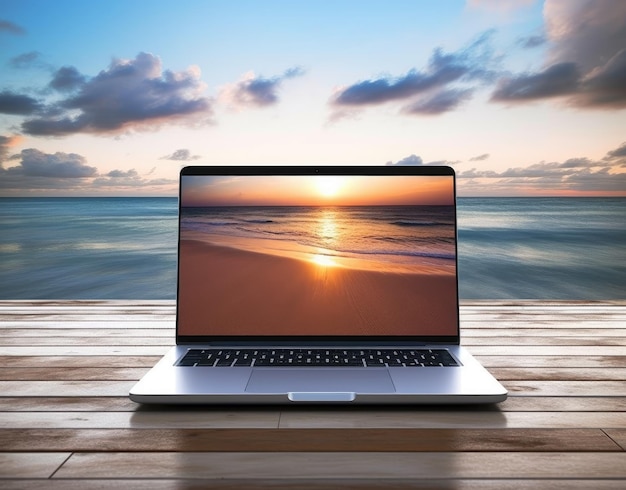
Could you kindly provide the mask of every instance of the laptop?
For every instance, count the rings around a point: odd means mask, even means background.
[[[140,403],[217,404],[401,404],[494,403],[506,399],[506,389],[460,345],[458,294],[455,174],[449,166],[189,166],[180,172],[177,308],[176,313],[176,344],[130,391],[130,399]]]

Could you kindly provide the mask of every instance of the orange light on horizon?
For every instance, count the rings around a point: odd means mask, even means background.
[[[256,177],[199,179],[190,176],[187,182],[183,181],[182,196],[183,206],[353,206],[376,205],[450,205],[454,204],[453,182],[452,177],[446,176],[260,176]]]
[[[346,177],[336,176],[316,176],[315,179],[315,186],[317,191],[322,197],[327,198],[331,198],[337,196],[341,191],[345,184]]]
[[[336,267],[338,264],[330,257],[326,255],[319,254],[315,254],[311,259],[312,262],[319,266],[326,267]]]

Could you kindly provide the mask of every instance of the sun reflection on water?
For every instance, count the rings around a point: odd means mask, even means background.
[[[338,265],[332,258],[327,255],[319,254],[314,254],[311,260],[316,264],[323,267],[334,267]]]

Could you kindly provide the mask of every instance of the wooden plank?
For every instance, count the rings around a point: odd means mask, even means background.
[[[605,429],[604,432],[617,444],[622,448],[622,450],[626,451],[626,429]]]
[[[70,396],[0,397],[0,412],[18,412],[22,411],[35,412],[55,411],[53,412],[86,411],[103,412],[107,411],[130,412],[141,410],[142,405],[137,404],[125,396],[109,396],[105,397],[91,396],[74,397]],[[479,407],[472,409],[463,406],[455,407],[444,407],[448,411],[488,410],[490,409],[502,412],[620,412],[626,411],[626,397],[537,397],[525,396],[521,397],[511,396],[505,401],[492,408]],[[350,407],[349,410],[358,410],[358,407]],[[369,407],[362,410],[371,410],[375,407]],[[243,410],[246,408],[239,407],[235,410]],[[397,410],[405,410],[403,407]]]
[[[120,321],[127,322],[143,322],[148,323],[154,321],[171,321],[175,318],[172,314],[155,312],[144,312],[138,313],[130,312],[126,313],[118,312],[108,312],[105,308],[102,312],[91,312],[87,310],[82,310],[74,312],[68,311],[51,312],[35,311],[28,313],[19,314],[20,321],[27,321],[31,320],[40,321],[71,322],[79,322],[84,320],[91,321],[98,321],[103,323]],[[18,313],[11,315],[0,315],[0,321],[9,321],[14,320]]]
[[[60,345],[56,346],[0,346],[0,356],[66,356],[70,355],[97,356],[153,356],[164,355],[170,347],[164,346],[146,346],[138,345],[134,346],[112,345],[87,346],[83,345],[69,346]],[[495,346],[474,345],[467,349],[474,355],[481,356],[586,356],[626,356],[626,347],[617,346]]]
[[[19,428],[80,429],[163,429],[235,428],[342,429],[488,429],[517,428],[522,429],[565,429],[588,428],[593,429],[626,428],[626,414],[622,412],[568,412],[565,418],[561,412],[500,412],[496,410],[488,411],[434,411],[430,408],[398,410],[381,409],[365,410],[343,410],[323,409],[281,410],[272,407],[237,410],[221,407],[197,409],[167,410],[137,410],[133,412],[0,412],[0,428],[7,429]]]
[[[533,306],[542,305],[548,306],[552,305],[557,306],[592,306],[615,305],[626,305],[626,300],[620,299],[584,300],[542,299],[461,299],[461,307],[477,308]],[[23,300],[19,299],[17,300],[3,300],[1,304],[10,306],[37,305],[104,305],[111,306],[131,304],[136,307],[153,306],[166,306],[175,304],[175,300],[171,299],[136,299],[130,300],[91,299],[87,300],[83,299],[69,300],[41,299],[29,299]]]
[[[57,336],[5,336],[1,342],[5,347],[16,346],[22,346],[26,347],[35,346],[105,346],[109,345],[122,346],[144,346],[163,345],[170,346],[175,344],[175,335],[143,336],[104,336],[61,335]],[[528,346],[534,348],[548,346],[592,346],[597,349],[602,346],[620,346],[622,354],[626,356],[626,337],[608,337],[604,338],[584,337],[564,337],[553,336],[541,338],[531,337],[527,338],[519,337],[510,337],[506,338],[496,337],[473,337],[463,338],[463,345],[468,347],[478,346],[482,347],[491,346]]]
[[[0,356],[0,366],[19,368],[34,368],[47,367],[51,369],[60,368],[95,368],[106,366],[109,368],[149,368],[155,365],[162,356],[99,356],[95,355],[91,356],[86,355],[84,356]]]
[[[554,327],[563,327],[570,324],[574,325],[579,322],[608,320],[611,321],[623,321],[626,315],[622,310],[618,310],[575,312],[563,309],[550,311],[546,310],[533,313],[532,311],[522,310],[505,312],[495,309],[490,312],[478,313],[471,315],[463,312],[460,316],[460,321],[462,326],[466,322],[481,322],[485,324],[491,323],[495,325],[505,323],[509,323],[514,324],[518,322],[522,324],[526,324],[532,322],[550,324]]]
[[[460,309],[460,320],[462,326],[465,322],[488,323],[516,322],[529,323],[551,323],[562,328],[566,325],[581,322],[610,320],[608,321],[620,321],[626,319],[626,308],[610,307],[603,310],[597,309],[583,309],[577,310],[570,308],[551,309],[541,308],[534,311],[530,308],[522,308],[506,311],[495,307],[491,309],[473,313]],[[175,309],[145,309],[141,310],[100,308],[79,307],[73,309],[68,307],[48,308],[33,307],[11,311],[0,307],[0,321],[78,321],[82,320],[107,322],[111,320],[120,321],[172,321],[175,317]]]
[[[272,407],[249,410],[230,410],[217,407],[213,409],[205,409],[201,411],[190,410],[157,411],[149,410],[130,412],[12,412],[0,413],[0,429],[10,429],[15,428],[26,429],[34,427],[41,428],[73,429],[77,428],[94,429],[151,429],[166,428],[170,429],[185,428],[191,429],[206,428],[255,428],[259,429],[278,428],[281,412],[277,409]]]
[[[95,368],[81,367],[45,368],[41,367],[33,368],[16,368],[0,368],[0,381],[36,381],[40,380],[53,381],[74,380],[78,381],[85,380],[103,381],[118,380],[122,380],[137,381],[150,369],[146,367],[140,368]]]
[[[327,428],[483,428],[499,429],[504,428],[626,428],[626,412],[568,412],[565,418],[561,412],[530,412],[468,411],[430,411],[426,409],[389,410],[381,409],[374,411],[359,411],[329,410],[315,410],[283,411],[280,422],[280,428],[318,429]]]
[[[505,429],[494,430],[474,429],[368,429],[362,430],[342,429],[164,429],[29,429],[0,429],[0,451],[60,451],[83,452],[91,451],[104,452],[116,451],[135,452],[139,451],[216,452],[266,451],[279,452],[318,452],[322,451],[343,452],[397,452],[414,451],[418,452],[463,451],[517,451],[521,452],[554,451],[574,452],[579,451],[622,451],[621,447],[599,429]]]
[[[172,343],[175,336],[175,332],[173,328],[144,328],[139,326],[135,323],[117,324],[117,328],[104,328],[104,326],[97,328],[84,328],[81,323],[77,323],[70,328],[65,327],[55,328],[35,328],[31,325],[27,325],[22,328],[0,328],[1,335],[6,338],[20,338],[29,340],[42,337],[63,339],[72,337],[83,338],[88,338],[93,340],[107,338],[142,337],[150,338],[155,337],[163,337],[172,338]]]
[[[546,304],[540,301],[517,305],[506,306],[494,301],[492,304],[478,307],[474,306],[461,305],[459,311],[461,315],[469,317],[479,315],[483,315],[487,317],[498,318],[506,315],[513,316],[551,316],[556,314],[575,317],[579,316],[609,314],[622,315],[626,314],[626,304],[590,304],[586,303],[578,305],[566,304]]]
[[[0,330],[5,337],[37,337],[41,336],[60,337],[88,337],[93,338],[113,336],[118,337],[132,336],[137,337],[166,336],[175,334],[175,326],[173,321],[125,322],[99,322],[79,320],[72,322],[36,321],[11,322],[7,321],[0,323]],[[626,330],[624,321],[617,321],[611,322],[606,320],[602,322],[580,322],[570,328],[563,328],[550,323],[551,329],[534,322],[521,325],[510,325],[505,328],[501,324],[491,327],[483,322],[480,326],[461,326],[461,335],[462,339],[481,338],[500,338],[505,339],[534,337],[539,341],[543,338],[559,337],[582,338],[593,336],[606,337],[626,337]]]
[[[604,368],[608,370],[626,368],[626,356],[583,356],[577,357],[559,356],[477,356],[478,360],[487,368],[591,368]],[[0,356],[0,366],[13,367],[42,367],[47,366],[51,368],[60,367],[82,367],[89,368],[106,366],[111,368],[122,367],[152,367],[162,356],[86,356]]]
[[[626,356],[626,337],[609,337],[605,338],[599,337],[567,337],[553,335],[553,336],[540,338],[534,337],[527,338],[521,337],[510,337],[506,338],[498,337],[484,337],[478,338],[474,337],[462,338],[462,344],[467,347],[478,345],[483,346],[529,346],[533,347],[540,346],[592,346],[595,348],[602,346],[622,346],[621,352]],[[119,339],[122,346],[126,339]]]
[[[619,381],[560,381],[503,381],[503,385],[509,390],[510,395],[521,396],[626,396],[626,383]]]
[[[8,490],[32,490],[33,488],[49,490],[81,490],[92,488],[103,490],[118,490],[122,488],[131,488],[135,490],[197,490],[201,489],[238,490],[244,488],[252,490],[325,490],[329,489],[348,490],[387,490],[391,488],[399,490],[409,489],[414,490],[535,490],[539,489],[546,490],[624,490],[624,481],[620,479],[594,479],[574,480],[565,478],[559,479],[525,479],[521,480],[507,479],[414,479],[378,479],[344,478],[338,479],[318,477],[314,479],[266,479],[244,480],[236,478],[230,479],[186,479],[182,478],[170,479],[93,479],[83,478],[79,479],[33,480],[3,480],[3,487]]]
[[[37,396],[126,396],[134,383],[133,381],[0,381],[0,392],[4,397]],[[616,396],[621,397],[626,396],[626,383],[618,381],[550,381],[514,380],[504,380],[503,385],[509,390],[510,395],[519,396]]]
[[[91,299],[87,300],[83,299],[68,300],[42,299],[27,299],[23,300],[20,299],[16,300],[3,300],[1,304],[6,307],[54,306],[63,306],[74,305],[87,306],[91,305],[112,307],[120,305],[126,307],[130,305],[135,308],[162,306],[171,306],[175,304],[175,300],[163,299],[133,299],[132,301],[126,300],[96,299]]]
[[[588,324],[577,324],[575,328],[568,328],[554,327],[550,329],[541,327],[534,323],[517,327],[513,326],[506,328],[499,326],[491,328],[485,327],[461,327],[461,339],[472,338],[500,338],[535,337],[540,342],[542,338],[555,336],[560,337],[566,336],[571,338],[595,336],[602,337],[626,337],[626,330],[624,322],[598,322],[595,327]],[[532,329],[530,325],[537,327]]]
[[[74,380],[78,381],[83,380],[107,381],[114,380],[138,380],[146,373],[150,366],[138,368],[120,367],[103,368],[99,367],[51,367],[47,368],[43,367],[20,367],[0,368],[0,381],[36,381],[40,380],[53,381]],[[605,381],[609,380],[620,381],[626,381],[626,368],[505,368],[491,367],[490,372],[502,382],[511,380],[552,381]]]
[[[461,320],[461,333],[474,330],[478,332],[483,332],[487,335],[494,330],[512,331],[524,329],[531,333],[534,332],[541,334],[550,335],[551,331],[565,330],[575,335],[580,330],[588,330],[605,329],[623,333],[626,328],[623,320],[614,319],[612,315],[607,313],[601,320],[583,320],[581,319],[565,321],[542,321],[536,320],[531,317],[526,319],[520,318],[516,321],[487,321],[483,319]]]
[[[626,356],[542,356],[518,355],[514,356],[498,355],[480,355],[475,357],[487,368],[499,367],[520,368],[605,368],[609,369],[626,367]]]
[[[626,381],[626,368],[551,368],[547,367],[535,368],[502,368],[494,367],[489,369],[492,374],[500,381],[511,380],[535,380],[568,381],[593,381],[616,380]]]
[[[113,396],[127,396],[134,383],[130,381],[0,381],[0,393],[5,397],[42,397],[52,396],[79,397],[102,396],[106,397]]]
[[[94,346],[66,346],[62,345],[56,346],[11,346],[7,347],[0,345],[0,356],[88,356],[162,356],[175,344],[173,343],[169,346],[118,346],[114,345]]]
[[[24,452],[18,453],[0,452],[0,478],[49,478],[70,455],[70,453],[64,452],[60,453],[38,452]],[[0,486],[5,488],[0,481]]]
[[[595,345],[585,346],[554,346],[532,345],[528,346],[484,345],[475,345],[468,348],[471,353],[478,356],[489,355],[512,356],[576,356],[599,356],[603,355],[612,356],[626,356],[626,348],[622,346],[599,346]]]
[[[78,335],[60,335],[47,337],[25,337],[17,336],[4,338],[2,342],[5,349],[19,346],[24,347],[47,346],[108,346],[112,345],[119,346],[171,346],[175,344],[175,335],[166,335],[139,337],[135,336],[107,336],[97,337]],[[489,346],[507,347],[512,346],[529,346],[533,348],[551,346],[592,346],[596,349],[605,346],[613,346],[622,347],[621,351],[626,355],[626,337],[552,337],[535,338],[497,337],[471,337],[463,338],[463,346],[470,348],[476,346],[483,348]]]
[[[564,479],[599,478],[626,478],[626,453],[569,453],[553,452],[531,453],[509,452],[469,452],[409,453],[403,452],[381,453],[315,453],[309,452],[273,453],[215,453],[203,452],[185,453],[184,458],[175,452],[158,453],[144,452],[136,453],[74,453],[53,478],[173,478],[247,479],[326,479],[333,478],[364,479],[453,478],[547,478]]]
[[[573,396],[563,397],[559,396],[555,397],[510,396],[496,407],[503,412],[524,411],[553,412],[558,412],[563,414],[563,416],[567,416],[566,412],[578,412],[582,411],[591,412],[607,412],[611,411],[618,412],[626,412],[626,397],[577,397]]]
[[[66,412],[72,411],[79,412],[89,411],[102,412],[106,411],[131,412],[140,409],[141,406],[129,399],[128,396],[110,397],[99,396],[67,397],[60,396],[56,397],[0,397],[0,412],[20,412],[24,411],[31,412],[59,411]]]
[[[614,368],[621,369],[626,367],[626,356],[583,356],[579,357],[559,356],[477,356],[478,360],[487,368],[577,368],[590,369],[601,368],[609,372]],[[115,368],[120,367],[152,367],[162,356],[25,356],[0,356],[0,366],[15,367],[40,367],[47,366],[51,368],[65,367],[69,368],[76,367],[94,368],[99,367]]]
[[[14,346],[35,347],[44,346],[61,346],[65,347],[80,346],[149,346],[173,346],[175,343],[175,337],[106,337],[101,338],[79,337],[62,337],[5,337],[2,342],[6,349]]]

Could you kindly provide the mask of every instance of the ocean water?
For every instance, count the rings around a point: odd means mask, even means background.
[[[174,299],[176,290],[177,204],[176,198],[0,198],[0,299]],[[460,198],[458,202],[458,257],[460,298],[465,299],[626,299],[626,198]],[[316,229],[297,220],[282,224],[291,227],[290,232],[309,232],[301,237],[302,247],[321,248],[327,253],[353,258],[370,250],[396,264],[428,260],[440,264],[450,261],[450,237],[434,242],[438,227],[446,227],[446,217],[429,211],[430,216],[389,214],[376,223],[372,215],[359,217],[369,224],[364,233],[346,230],[346,217],[316,217],[321,225]],[[257,213],[239,227],[240,238],[268,240],[271,216]],[[191,219],[189,229],[233,227],[231,217],[225,215],[213,224]],[[269,238],[279,244],[280,236]]]
[[[175,298],[177,257],[177,198],[1,198],[0,203],[0,299],[142,299]]]
[[[347,206],[325,207],[301,206],[248,206],[244,207],[231,207],[183,208],[182,221],[183,237],[204,239],[213,243],[259,252],[296,257],[328,265],[336,265],[380,271],[454,273],[455,256],[454,239],[454,208],[450,206]]]
[[[598,299],[626,299],[626,198],[466,198],[459,200],[458,208],[459,266],[459,290],[461,298]]]

